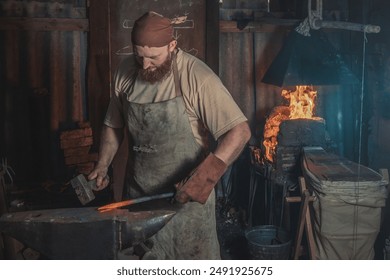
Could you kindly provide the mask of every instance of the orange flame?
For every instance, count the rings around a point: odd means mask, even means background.
[[[296,86],[296,91],[288,90],[282,90],[282,96],[285,98],[290,100],[289,108],[290,110],[290,119],[297,119],[299,118],[312,119],[314,111],[315,105],[315,100],[317,96],[317,91],[314,91],[311,86]]]
[[[269,117],[267,118],[264,129],[264,139],[263,144],[265,148],[265,157],[268,161],[273,162],[277,145],[277,136],[279,132],[279,126],[283,120],[304,118],[307,119],[320,119],[316,117],[313,117],[315,106],[315,102],[317,95],[317,91],[314,91],[312,86],[307,86],[304,85],[296,87],[295,91],[291,90],[282,90],[282,96],[289,101],[289,106],[281,106],[275,107]]]

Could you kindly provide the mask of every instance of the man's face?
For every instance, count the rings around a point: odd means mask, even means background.
[[[151,83],[155,83],[164,79],[171,70],[172,58],[172,52],[176,45],[176,41],[172,41],[169,45],[161,47],[135,46],[134,52],[136,59],[140,66],[140,68],[138,71],[138,76],[143,80]]]

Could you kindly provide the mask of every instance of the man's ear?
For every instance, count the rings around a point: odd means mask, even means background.
[[[177,41],[175,40],[174,40],[170,42],[168,46],[169,50],[169,52],[171,52],[175,49],[177,45]]]

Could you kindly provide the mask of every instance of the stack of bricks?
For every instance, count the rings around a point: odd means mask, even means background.
[[[88,175],[93,169],[95,164],[98,159],[98,153],[90,153],[90,151],[93,141],[92,129],[88,123],[79,123],[79,128],[62,132],[60,136],[60,142],[61,148],[64,152],[65,164],[71,168],[76,168],[77,173]]]

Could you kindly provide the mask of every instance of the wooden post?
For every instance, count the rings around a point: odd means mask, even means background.
[[[305,216],[305,227],[308,244],[308,248],[309,254],[310,259],[315,259],[315,244],[311,219],[310,208],[306,206],[306,211],[304,212]],[[306,193],[310,194],[306,187],[305,179],[302,177],[300,177],[300,185],[301,191],[302,193]]]
[[[303,235],[303,230],[304,230],[306,214],[308,207],[308,202],[309,202],[308,198],[310,194],[309,194],[308,190],[306,190],[302,193],[301,200],[301,204],[299,216],[299,223],[296,236],[294,250],[294,255],[293,259],[297,260],[299,257],[300,247]],[[299,179],[300,181],[300,186],[301,184],[301,178],[302,180],[301,176]]]
[[[300,253],[300,247],[302,242],[303,232],[304,228],[305,230],[309,255],[309,259],[315,259],[316,254],[315,251],[315,244],[312,225],[311,220],[311,216],[309,206],[309,202],[313,202],[316,198],[313,196],[311,196],[306,186],[305,180],[303,177],[299,177],[299,182],[301,193],[301,197],[287,197],[285,202],[301,202],[299,217],[299,222],[293,250],[293,259],[298,260]]]

